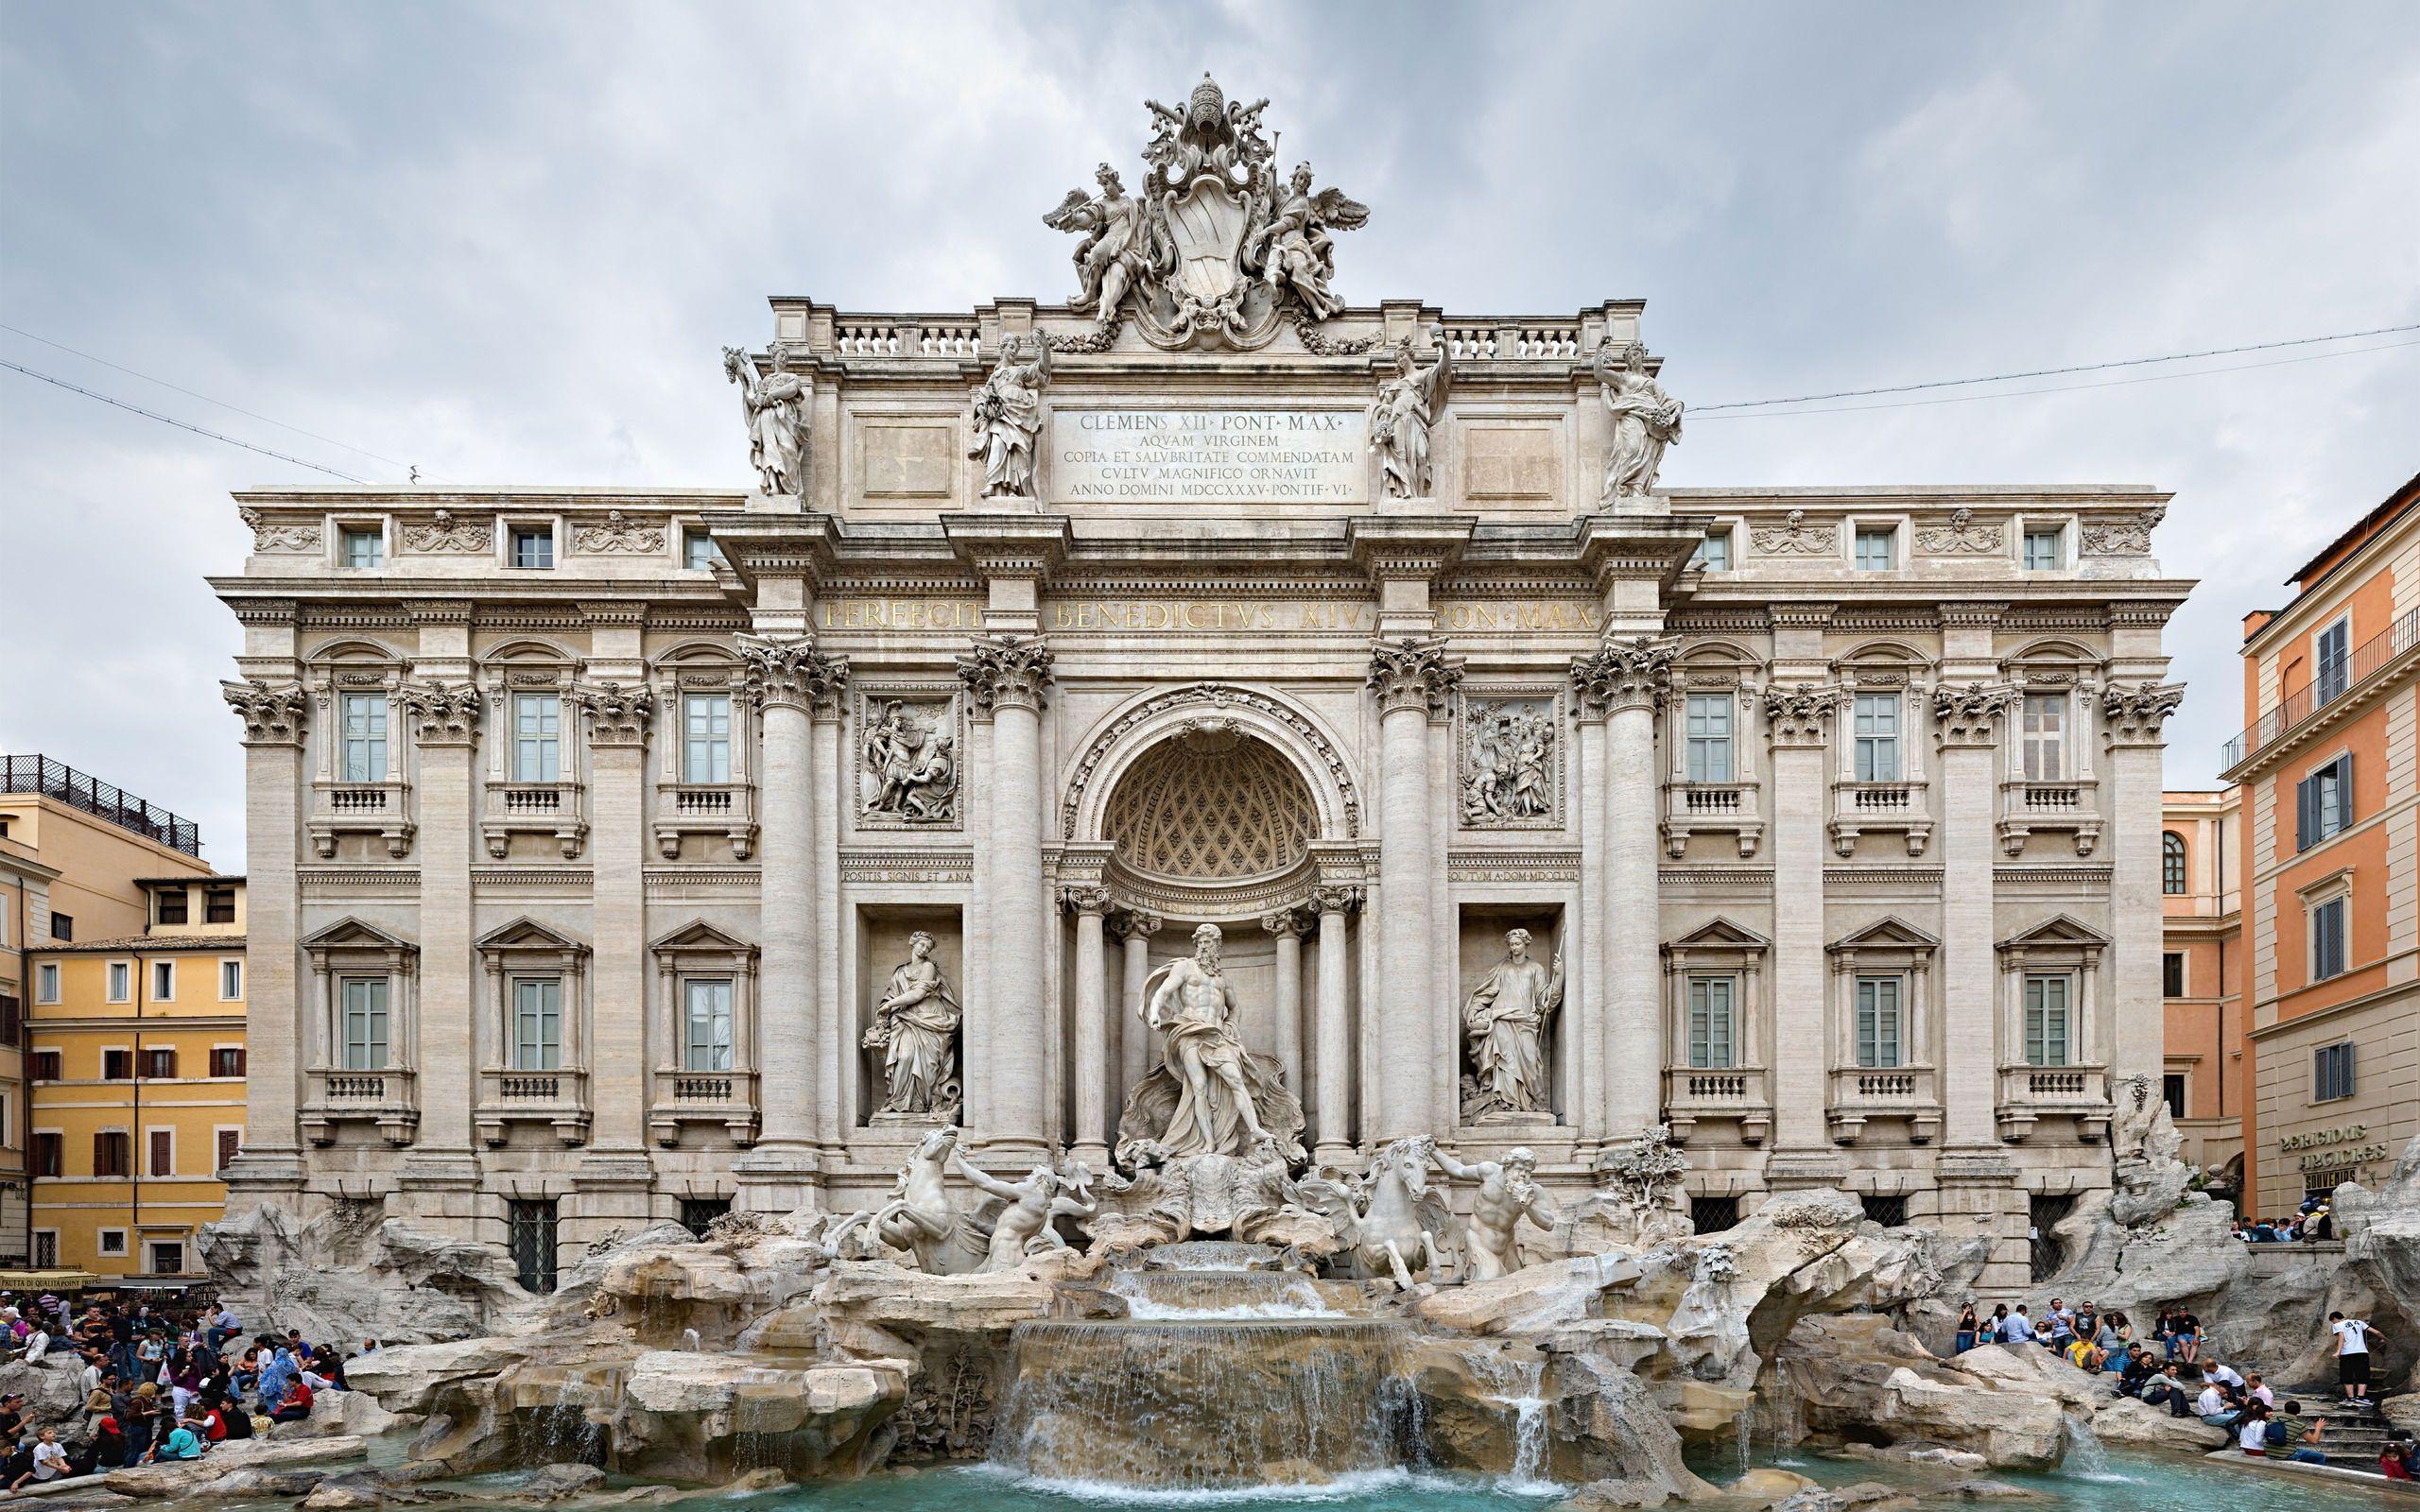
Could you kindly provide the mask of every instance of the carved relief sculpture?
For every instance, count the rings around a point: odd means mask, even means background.
[[[629,520],[619,509],[609,511],[606,523],[581,524],[575,530],[575,550],[582,553],[603,555],[649,555],[662,552],[666,544],[664,527]]]
[[[2154,507],[2130,521],[2086,523],[2080,527],[2083,554],[2102,556],[2145,556],[2151,552],[2152,532],[2165,517],[2165,507]]]
[[[1551,822],[1557,808],[1555,758],[1558,734],[1553,699],[1514,697],[1482,701],[1469,707],[1464,716],[1464,742],[1460,777],[1461,821],[1465,828],[1502,828]]]
[[[859,783],[861,813],[869,818],[913,825],[946,823],[958,816],[959,776],[954,699],[916,701],[894,697],[865,705],[860,749]]]
[[[320,524],[307,522],[273,523],[267,520],[256,507],[239,507],[239,516],[253,532],[255,553],[297,554],[315,552],[320,549],[323,538]]]
[[[939,964],[931,958],[936,943],[931,934],[919,930],[910,936],[909,959],[895,969],[863,1040],[864,1048],[880,1052],[885,1092],[881,1112],[954,1121],[959,1102],[956,1041],[962,1012]]]
[[[1946,524],[1922,527],[1915,532],[1919,548],[1928,555],[1987,555],[2001,550],[2002,532],[1999,525],[1972,524],[1972,509],[1961,507],[1953,511]]]
[[[1601,496],[1607,505],[1630,498],[1643,498],[1652,492],[1666,448],[1681,439],[1683,405],[1665,391],[1647,369],[1647,352],[1634,341],[1620,352],[1621,367],[1615,368],[1610,340],[1599,348],[1594,364],[1601,398],[1613,420],[1614,429]]]
[[[1546,1036],[1564,993],[1564,969],[1559,949],[1551,971],[1529,955],[1530,932],[1516,927],[1506,936],[1507,956],[1488,972],[1467,999],[1461,1013],[1473,1071],[1463,1077],[1462,1118],[1472,1124],[1492,1113],[1550,1114],[1551,1086],[1547,1072]]]
[[[773,371],[760,379],[752,359],[740,349],[724,348],[724,365],[727,377],[741,387],[744,419],[749,430],[751,462],[758,473],[762,491],[768,496],[804,498],[806,492],[809,454],[809,419],[806,406],[812,391],[808,378],[787,370],[786,353],[776,348],[772,354]]]
[[[1370,442],[1380,459],[1383,493],[1390,497],[1425,498],[1431,492],[1430,428],[1449,377],[1449,351],[1442,325],[1429,328],[1433,356],[1425,368],[1416,362],[1409,340],[1398,349],[1395,375],[1382,382],[1371,414]]]
[[[993,371],[976,392],[971,404],[971,421],[975,440],[966,455],[982,459],[984,473],[983,498],[1031,498],[1035,496],[1035,442],[1042,421],[1042,391],[1049,377],[1049,348],[1040,335],[1029,335],[1006,338]]]
[[[1793,508],[1787,512],[1783,525],[1756,525],[1750,533],[1755,552],[1769,556],[1826,556],[1838,551],[1837,526],[1829,523],[1810,524],[1806,522],[1804,509]]]
[[[458,520],[450,510],[438,509],[430,521],[406,523],[401,528],[403,546],[409,551],[422,554],[478,555],[489,551],[493,546],[493,527],[488,521]]]

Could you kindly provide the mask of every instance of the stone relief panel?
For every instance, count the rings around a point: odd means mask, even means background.
[[[874,684],[859,687],[856,727],[855,782],[857,793],[857,824],[860,829],[919,828],[956,829],[962,827],[961,769],[964,737],[961,700],[956,691],[939,683]]]
[[[666,536],[664,527],[630,519],[619,509],[610,510],[603,522],[583,522],[575,526],[574,533],[574,552],[588,555],[653,555],[666,550]]]
[[[1923,553],[1933,556],[1991,555],[2002,550],[2003,533],[2000,525],[1974,523],[1972,509],[1962,507],[1953,511],[1945,524],[1922,527],[1916,531],[1917,545]]]
[[[320,551],[323,538],[321,525],[315,522],[272,522],[251,507],[241,507],[238,515],[254,533],[254,551],[260,554],[304,554]]]
[[[1796,556],[1818,557],[1833,555],[1839,551],[1838,525],[1832,522],[1807,524],[1804,509],[1792,508],[1780,525],[1754,525],[1750,532],[1754,551],[1762,556]]]
[[[1559,696],[1531,689],[1497,689],[1465,687],[1457,746],[1458,804],[1461,827],[1466,830],[1558,828],[1564,823],[1562,720]]]

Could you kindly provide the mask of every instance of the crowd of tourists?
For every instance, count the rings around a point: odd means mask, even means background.
[[[2030,1316],[2026,1304],[1999,1304],[1985,1315],[1972,1300],[1963,1305],[1955,1327],[1956,1352],[1991,1345],[2048,1348],[2079,1368],[2106,1378],[2114,1393],[2227,1430],[2243,1454],[2324,1464],[2326,1418],[2308,1413],[2300,1400],[2282,1399],[2257,1371],[2239,1371],[2212,1353],[2199,1320],[2190,1311],[2163,1309],[2141,1335],[2128,1314],[2086,1302],[2071,1309],[2054,1296],[2040,1318]],[[2342,1408],[2359,1412],[2368,1406],[2371,1346],[2377,1334],[2366,1321],[2330,1313]],[[2398,1431],[2390,1437],[2379,1458],[2378,1471],[2392,1479],[2411,1481],[2420,1470],[2410,1434]]]
[[[2312,1196],[2305,1199],[2296,1214],[2277,1219],[2256,1218],[2249,1220],[2238,1219],[2232,1226],[2233,1238],[2247,1244],[2318,1242],[2334,1238],[2334,1223],[2330,1205],[2325,1197]]]
[[[23,1394],[0,1394],[0,1490],[12,1491],[65,1478],[147,1463],[199,1459],[222,1441],[249,1439],[278,1423],[308,1418],[320,1394],[345,1389],[345,1366],[356,1355],[305,1340],[299,1332],[246,1337],[233,1310],[219,1304],[98,1301],[80,1304],[47,1295],[0,1304],[0,1351],[7,1359],[75,1369],[83,1406],[65,1423],[30,1424]]]

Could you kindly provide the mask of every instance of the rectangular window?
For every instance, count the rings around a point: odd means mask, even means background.
[[[1732,566],[1731,537],[1728,529],[1716,529],[1708,532],[1697,548],[1692,558],[1692,565],[1704,571],[1729,571]]]
[[[2326,980],[2346,971],[2346,898],[2340,896],[2315,905],[2308,912],[2310,940],[2310,969],[2312,982]]]
[[[2172,1119],[2187,1118],[2187,1077],[2185,1074],[2169,1073],[2163,1075],[2163,1098]]]
[[[2070,1006],[2071,978],[2065,974],[2029,974],[2024,981],[2024,1036],[2027,1065],[2045,1067],[2066,1066],[2071,1063],[2073,1042]]]
[[[165,1003],[174,1002],[176,974],[174,961],[157,961],[152,964],[152,995],[155,1001]]]
[[[2025,780],[2031,782],[2060,782],[2067,776],[2065,758],[2068,703],[2066,694],[2026,694],[2022,706],[2021,752]]]
[[[157,904],[157,922],[164,925],[182,925],[188,922],[189,905],[189,894],[185,888],[164,889],[155,894]]]
[[[59,1264],[59,1233],[55,1230],[40,1230],[35,1233],[33,1246],[34,1264],[37,1268],[57,1268]]]
[[[2349,618],[2338,620],[2315,636],[2313,649],[2314,674],[2314,704],[2324,704],[2342,695],[2349,685]]]
[[[718,549],[710,533],[703,529],[685,529],[683,536],[683,567],[692,570],[710,570],[720,555]]]
[[[1690,1211],[1697,1234],[1706,1234],[1726,1230],[1737,1227],[1739,1220],[1739,1198],[1736,1195],[1707,1196],[1693,1194],[1690,1198]]]
[[[509,1206],[509,1246],[522,1287],[532,1294],[546,1295],[555,1289],[557,1279],[557,1213],[553,1199],[511,1199]]]
[[[63,1135],[57,1131],[37,1131],[31,1137],[30,1153],[33,1177],[58,1177],[63,1175]]]
[[[1872,1068],[1893,1068],[1903,1064],[1903,979],[1895,975],[1882,976],[1859,976],[1856,982],[1856,1048],[1858,1066]]]
[[[216,1171],[224,1171],[241,1152],[242,1130],[222,1127],[216,1132]]]
[[[243,979],[244,962],[239,959],[222,959],[220,963],[219,996],[221,1001],[231,1002],[240,1000],[244,997]]]
[[[509,541],[510,567],[521,569],[551,569],[554,564],[554,540],[551,528],[543,526],[515,526],[510,531]]]
[[[1728,782],[1733,781],[1733,697],[1728,694],[1688,695],[1685,710],[1686,780],[1692,782]]]
[[[1855,776],[1858,782],[1898,782],[1901,777],[1900,749],[1900,701],[1897,694],[1859,694],[1855,696],[1853,717]]]
[[[1908,1197],[1903,1194],[1860,1194],[1859,1200],[1865,1218],[1887,1228],[1905,1226],[1908,1216]]]
[[[2062,532],[2054,528],[2046,530],[2028,530],[2022,539],[2023,569],[2030,572],[2054,572],[2060,567],[2062,558]]]
[[[2297,850],[2318,844],[2347,829],[2353,819],[2352,757],[2348,752],[2313,770],[2297,784]]]
[[[156,1128],[147,1132],[147,1174],[153,1177],[170,1177],[175,1174],[174,1131]]]
[[[0,993],[0,1046],[24,1046],[30,1042],[22,1005],[13,993]]]
[[[553,693],[514,695],[513,703],[513,780],[518,782],[551,783],[560,781],[560,740],[561,708],[560,696]]]
[[[233,924],[235,920],[235,891],[230,887],[212,887],[205,889],[205,921],[214,924]]]
[[[684,983],[684,1069],[693,1072],[727,1072],[734,1069],[733,984],[730,980],[691,980]]]
[[[63,1052],[55,1049],[34,1051],[30,1057],[29,1071],[32,1079],[39,1081],[55,1081],[63,1079]]]
[[[130,1174],[130,1135],[125,1130],[105,1130],[94,1135],[94,1176],[105,1177],[122,1177]]]
[[[680,1200],[680,1223],[694,1235],[701,1239],[705,1237],[708,1229],[715,1221],[730,1212],[732,1204],[729,1197],[685,1198]]]
[[[1736,979],[1729,976],[1690,977],[1687,988],[1689,1066],[1694,1069],[1729,1069],[1737,1063],[1736,1017]]]
[[[2317,1047],[2313,1053],[2312,1102],[2323,1102],[2352,1096],[2356,1090],[2354,1041],[2346,1041]]]
[[[340,700],[340,743],[339,780],[346,782],[376,782],[388,780],[388,698],[382,694],[346,694]]]
[[[728,694],[690,694],[683,697],[683,782],[695,783],[722,783],[730,781],[732,699]]]
[[[40,963],[36,969],[36,1005],[53,1005],[60,1003],[60,967],[55,963]]]
[[[239,1047],[216,1047],[210,1053],[210,1075],[216,1078],[242,1078],[246,1074],[246,1051]]]
[[[106,985],[107,1002],[120,1004],[130,1002],[131,997],[131,963],[122,962],[110,962],[106,971]]]
[[[342,1069],[356,1071],[387,1069],[389,1047],[389,979],[382,977],[341,979],[341,1022]]]
[[[75,920],[73,916],[54,911],[49,916],[48,934],[53,940],[64,943],[73,942],[75,934]]]
[[[513,1069],[523,1071],[559,1070],[562,1051],[561,981],[553,978],[527,978],[513,981],[514,1023],[513,1040],[514,1053]]]
[[[177,1075],[178,1057],[174,1048],[147,1048],[142,1052],[143,1076],[147,1079],[172,1079]]]
[[[133,1067],[134,1059],[132,1050],[124,1048],[104,1049],[102,1056],[102,1067],[103,1078],[107,1080],[131,1080],[134,1074]]]
[[[1863,572],[1889,572],[1895,565],[1894,532],[1888,528],[1871,528],[1859,527],[1855,533],[1854,564],[1856,570]]]
[[[124,1256],[127,1251],[127,1232],[123,1229],[98,1229],[96,1233],[96,1249],[99,1254],[105,1256]]]
[[[185,1246],[181,1241],[154,1241],[148,1246],[150,1259],[149,1273],[156,1276],[178,1276],[183,1274]]]
[[[2182,952],[2166,952],[2162,957],[2163,995],[2169,998],[2186,996],[2186,956]]]
[[[368,571],[376,570],[383,566],[383,531],[377,527],[345,526],[340,530],[340,553],[342,565],[347,569]]]

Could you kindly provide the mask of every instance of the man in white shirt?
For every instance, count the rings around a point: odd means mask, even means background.
[[[2244,1384],[2244,1378],[2231,1367],[2216,1361],[2204,1362],[2204,1376],[2226,1385],[2240,1390]]]
[[[2336,1336],[2341,1385],[2345,1402],[2354,1403],[2366,1400],[2370,1377],[2369,1324],[2364,1320],[2350,1319],[2340,1312],[2331,1312],[2328,1320],[2330,1330]]]
[[[2205,1385],[2195,1401],[2195,1410],[2204,1422],[2217,1426],[2222,1426],[2234,1416],[2224,1394],[2214,1382]]]
[[[2001,1342],[2012,1345],[2028,1344],[2034,1342],[2034,1326],[2023,1304],[2018,1304],[2002,1327]]]

